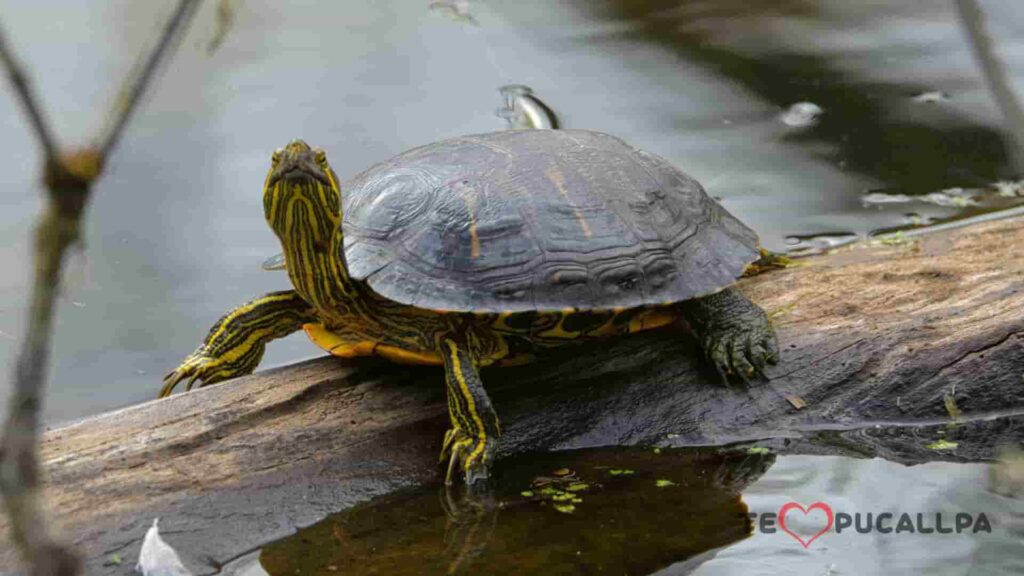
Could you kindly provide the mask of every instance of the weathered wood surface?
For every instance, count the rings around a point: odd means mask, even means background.
[[[929,236],[898,246],[855,247],[743,281],[741,289],[774,315],[783,350],[781,363],[768,371],[772,381],[724,388],[699,366],[693,341],[682,332],[661,332],[560,352],[541,364],[483,372],[504,425],[503,449],[513,452],[618,444],[689,445],[771,438],[781,450],[876,455],[912,463],[932,458],[973,459],[990,457],[995,445],[1024,437],[1024,265],[1017,254],[1024,243],[1024,219],[1014,219]],[[437,454],[446,422],[441,370],[395,366],[372,360],[350,363],[327,357],[84,420],[46,433],[43,456],[49,479],[47,498],[59,523],[88,559],[88,573],[127,573],[127,566],[103,566],[113,553],[133,564],[145,529],[159,515],[163,531],[197,571],[209,573],[227,561],[333,512],[400,487],[439,480]],[[944,397],[953,392],[962,424],[951,428]],[[17,563],[6,539],[0,554],[0,571]],[[943,434],[958,446],[941,452],[925,447]],[[797,396],[807,403],[800,411],[788,400]]]

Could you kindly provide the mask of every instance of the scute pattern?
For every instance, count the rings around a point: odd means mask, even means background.
[[[746,265],[758,257],[758,240],[754,233],[711,199],[697,182],[658,156],[637,150],[607,134],[576,130],[521,130],[462,137],[416,148],[367,170],[342,187],[346,262],[352,278],[365,281],[377,293],[396,302],[438,310],[488,312],[556,311],[571,308],[596,311],[682,301],[715,292],[734,282]]]

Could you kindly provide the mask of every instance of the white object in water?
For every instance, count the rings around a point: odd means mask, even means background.
[[[1024,196],[1024,180],[1019,180],[1017,181],[997,181],[991,185],[1000,197],[1017,197]]]
[[[861,196],[861,202],[866,205],[872,205],[891,204],[912,202],[912,198],[910,196],[903,194],[892,194],[881,192],[874,192]]]
[[[470,2],[467,0],[437,0],[432,2],[427,6],[430,10],[446,14],[454,20],[474,25],[479,25],[470,12]]]
[[[957,187],[927,194],[918,198],[923,202],[929,203],[945,207],[965,207],[971,205],[978,205],[977,201],[973,199],[974,193]]]
[[[534,95],[532,89],[523,85],[508,85],[499,88],[499,92],[505,97],[506,103],[505,107],[498,110],[496,114],[508,121],[510,129],[558,129],[558,120],[553,111],[547,105]]]
[[[175,550],[160,537],[157,517],[147,532],[144,538],[136,568],[143,576],[193,576],[191,572],[186,568]]]
[[[912,97],[912,101],[919,103],[936,103],[950,99],[948,95],[940,91],[931,91],[929,92],[923,92]]]
[[[799,102],[792,105],[780,116],[780,120],[788,126],[795,127],[809,127],[816,124],[820,115],[825,111],[819,106],[811,102]]]

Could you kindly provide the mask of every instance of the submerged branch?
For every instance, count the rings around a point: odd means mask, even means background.
[[[113,120],[100,148],[68,153],[61,152],[29,87],[29,83],[0,32],[0,61],[7,70],[46,156],[43,169],[48,201],[35,230],[34,254],[35,268],[25,336],[16,364],[12,395],[0,445],[0,487],[12,529],[12,538],[35,576],[71,575],[80,572],[80,561],[74,552],[51,533],[40,495],[40,466],[37,451],[39,442],[40,410],[45,392],[56,301],[59,292],[63,262],[67,249],[79,239],[82,214],[88,202],[92,185],[101,172],[108,152],[113,148],[129,117],[153,77],[153,72],[199,0],[182,0],[141,72],[130,76],[125,85],[129,87],[124,104],[115,109]]]

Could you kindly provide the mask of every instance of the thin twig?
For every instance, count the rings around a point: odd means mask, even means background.
[[[119,140],[123,130],[160,65],[165,60],[164,56],[168,51],[183,35],[176,32],[186,29],[199,4],[199,0],[180,0],[175,10],[167,21],[157,43],[145,60],[140,60],[141,65],[136,65],[125,80],[110,117],[112,119],[100,141],[99,152],[102,157],[107,157]]]
[[[35,270],[24,341],[17,360],[11,399],[0,445],[0,488],[11,523],[11,534],[34,576],[70,576],[80,572],[81,564],[75,553],[52,535],[41,500],[40,466],[38,456],[40,407],[45,394],[55,307],[61,279],[63,259],[68,247],[78,241],[81,218],[88,201],[92,185],[101,172],[107,155],[114,147],[130,116],[154,75],[156,69],[199,0],[181,0],[141,72],[128,77],[125,103],[115,109],[112,121],[99,149],[89,149],[64,155],[57,147],[29,85],[26,74],[21,70],[0,33],[0,64],[4,65],[31,120],[46,155],[43,171],[48,201],[35,230]]]
[[[1009,81],[1004,66],[997,56],[990,37],[986,29],[983,12],[975,0],[957,0],[956,4],[966,33],[970,42],[975,58],[981,68],[983,76],[1006,122],[1012,146],[1010,157],[1017,175],[1024,175],[1024,110]]]
[[[38,139],[48,160],[56,158],[58,147],[40,108],[37,104],[26,76],[17,60],[8,48],[7,41],[2,26],[0,26],[0,60],[7,71],[16,93],[29,118]]]

